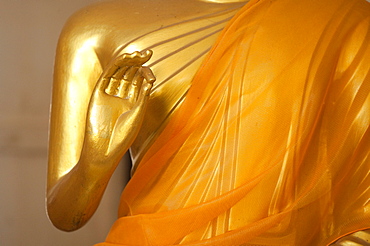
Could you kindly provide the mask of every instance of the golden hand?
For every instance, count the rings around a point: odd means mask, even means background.
[[[141,52],[135,52],[131,54],[124,54],[116,59],[113,63],[102,75],[97,83],[91,98],[88,111],[84,145],[82,155],[86,154],[95,159],[95,163],[100,163],[111,164],[120,159],[133,142],[139,131],[145,111],[151,88],[155,78],[151,70],[147,67],[141,66],[150,59],[152,52],[148,50]]]

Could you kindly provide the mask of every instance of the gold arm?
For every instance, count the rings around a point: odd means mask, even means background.
[[[195,0],[182,0],[176,1],[160,0],[146,3],[146,12],[141,4],[133,4],[129,0],[104,2],[80,11],[69,20],[61,35],[57,50],[54,79],[50,128],[47,196],[48,214],[55,226],[63,230],[74,230],[80,227],[91,217],[98,205],[105,188],[118,161],[118,156],[127,149],[137,132],[131,131],[132,136],[125,137],[125,131],[118,131],[112,119],[117,119],[120,125],[129,121],[118,117],[119,113],[113,113],[114,107],[110,109],[104,104],[95,104],[94,112],[105,111],[106,116],[112,111],[111,117],[99,117],[103,122],[88,125],[90,129],[86,129],[86,118],[93,119],[88,114],[89,102],[96,84],[103,71],[107,71],[110,62],[124,44],[129,44],[122,52],[131,52],[132,47],[138,50],[153,46],[157,56],[151,60],[152,68],[161,81],[168,81],[155,90],[149,102],[151,115],[146,114],[144,124],[132,147],[134,157],[141,157],[150,144],[152,138],[156,136],[185,94],[193,76],[201,62],[200,49],[204,54],[216,39],[217,34],[242,4],[220,6],[213,3],[207,3]],[[94,149],[85,146],[89,145],[103,145],[99,150],[105,153],[120,153],[101,160]],[[109,78],[109,85],[127,86],[124,81],[112,81],[125,74],[121,69]],[[148,81],[153,80],[153,75],[143,67],[141,77],[146,77]],[[107,94],[123,97],[115,88],[106,89]],[[85,140],[86,132],[92,133],[100,126],[99,134]],[[140,128],[141,119],[133,122],[129,128]],[[142,109],[135,115],[130,118],[141,118]],[[169,41],[173,50],[163,49]],[[195,35],[192,31],[195,25],[199,30]],[[107,134],[113,134],[114,138],[103,138]],[[116,152],[114,150],[124,145],[125,147]],[[100,134],[100,142],[94,140]],[[156,7],[166,5],[166,9]],[[96,101],[105,101],[98,97]],[[146,96],[149,90],[143,91]],[[176,55],[168,55],[175,51]],[[199,9],[195,14],[193,9]],[[130,90],[136,93],[132,86]],[[136,40],[139,36],[144,38]],[[162,44],[163,39],[168,40]],[[121,142],[126,139],[126,143]]]
[[[63,175],[59,172],[54,172],[51,159],[49,171],[49,178],[54,174],[55,181],[48,183],[47,204],[49,217],[55,226],[62,230],[69,231],[77,229],[84,225],[91,217],[97,208],[106,187],[119,161],[135,139],[142,123],[151,89],[155,78],[150,69],[141,65],[150,59],[152,51],[145,51],[131,54],[124,54],[116,59],[102,74],[92,93],[85,120],[82,116],[77,119],[78,125],[86,125],[80,158],[77,163],[67,174]],[[71,162],[66,165],[62,162],[60,166],[65,168],[69,166]],[[59,154],[55,150],[52,154]],[[51,144],[56,143],[51,140]],[[123,82],[126,86],[122,87]]]
[[[87,174],[78,176],[72,174],[77,172],[77,167],[73,169],[80,159],[84,136],[88,104],[95,84],[102,72],[102,68],[95,50],[97,38],[82,32],[78,35],[71,35],[77,32],[67,25],[60,38],[58,46],[54,71],[54,78],[52,102],[50,121],[49,151],[48,168],[47,193],[47,205],[49,218],[57,228],[68,231],[74,230],[81,226],[81,219],[73,219],[72,225],[68,225],[60,221],[63,213],[69,210],[75,210],[68,202],[68,197],[65,203],[55,204],[70,194],[79,182],[84,183],[78,179],[84,177],[89,180]],[[87,212],[84,211],[75,211],[80,217]],[[96,198],[98,199],[103,194],[99,194]],[[91,202],[99,203],[99,200]],[[86,183],[84,187],[86,190]]]

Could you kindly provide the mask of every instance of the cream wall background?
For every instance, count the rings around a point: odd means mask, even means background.
[[[47,218],[45,210],[45,192],[47,157],[48,120],[54,58],[57,40],[63,25],[71,14],[82,7],[99,0],[0,0],[0,170],[0,246],[69,246],[73,245],[86,246],[101,242],[105,237],[116,216],[119,196],[123,186],[121,179],[122,172],[117,172],[109,186],[103,201],[97,213],[86,227],[76,232],[70,233],[61,232],[53,227]]]

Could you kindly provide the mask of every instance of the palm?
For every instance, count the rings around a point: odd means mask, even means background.
[[[95,88],[90,101],[87,120],[87,127],[86,131],[88,148],[93,148],[96,155],[106,156],[113,152],[118,148],[124,149],[126,147],[119,145],[126,144],[131,144],[139,130],[145,109],[146,101],[150,92],[151,86],[155,79],[149,68],[141,66],[151,58],[151,51],[146,51],[141,53],[125,54],[114,61],[113,65],[109,66],[99,80]]]

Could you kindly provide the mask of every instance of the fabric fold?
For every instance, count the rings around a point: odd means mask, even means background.
[[[119,217],[103,245],[126,245],[326,245],[345,234],[370,227],[370,156],[370,4],[363,0],[271,0],[256,0],[248,3],[227,25],[195,76],[190,89],[185,99],[161,134],[145,155],[122,194]]]

